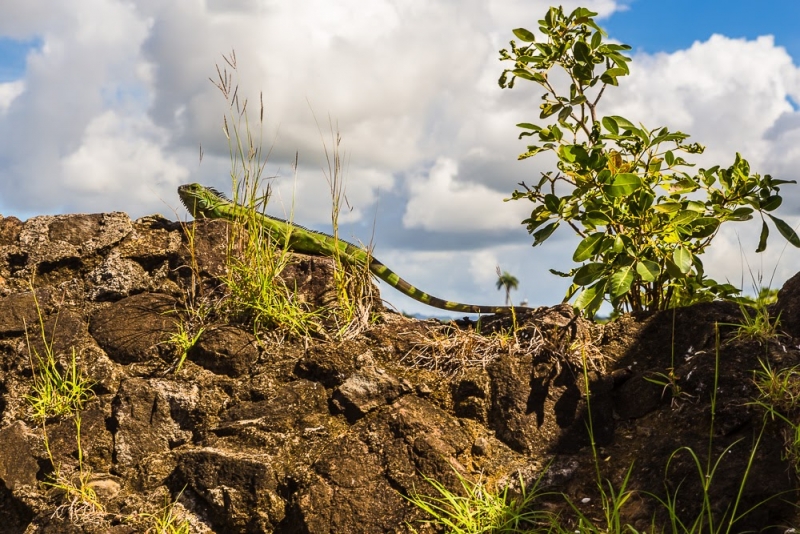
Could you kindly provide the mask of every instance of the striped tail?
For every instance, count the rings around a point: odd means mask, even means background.
[[[446,310],[460,312],[481,314],[502,313],[521,312],[532,309],[525,307],[501,306],[486,306],[466,304],[444,300],[428,294],[422,291],[410,284],[379,261],[377,259],[371,258],[369,269],[373,274],[399,291],[413,299],[430,306]]]

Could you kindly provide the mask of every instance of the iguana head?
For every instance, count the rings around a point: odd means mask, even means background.
[[[181,201],[194,218],[198,218],[202,217],[209,218],[220,217],[216,210],[221,206],[231,202],[222,194],[213,188],[203,186],[197,183],[179,185],[178,192]]]

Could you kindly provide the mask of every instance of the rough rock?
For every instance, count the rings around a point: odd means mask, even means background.
[[[692,521],[703,501],[703,482],[688,451],[720,461],[709,495],[717,518],[738,495],[740,510],[755,509],[731,528],[732,533],[772,525],[798,527],[798,481],[783,438],[791,428],[753,403],[758,396],[754,372],[764,368],[787,369],[800,365],[800,274],[786,283],[772,312],[781,315],[785,336],[765,344],[736,338],[737,305],[713,303],[641,316],[624,316],[602,327],[583,320],[567,305],[542,308],[521,317],[516,337],[485,356],[485,366],[467,366],[452,375],[414,364],[419,339],[440,325],[382,311],[363,334],[353,339],[292,339],[228,320],[222,305],[230,224],[216,220],[184,225],[153,216],[133,221],[123,214],[36,217],[26,222],[0,217],[0,524],[10,533],[133,533],[153,528],[147,520],[170,500],[196,533],[251,533],[410,532],[425,515],[404,498],[414,492],[433,493],[426,476],[460,492],[459,475],[499,490],[537,483],[551,493],[540,504],[559,513],[569,529],[575,516],[564,495],[588,517],[603,517],[596,473],[619,488],[626,476],[633,496],[620,512],[622,520],[643,532],[668,522],[656,499],[679,494],[678,515]],[[93,396],[81,413],[80,453],[74,418],[49,418],[44,427],[31,423],[28,401],[39,355],[51,354],[60,373],[75,364],[93,383]],[[59,466],[75,474],[79,458],[106,510],[103,516],[77,522],[55,513],[62,501],[41,483]],[[335,298],[330,259],[297,256],[283,273],[299,300],[314,308]],[[171,337],[183,328],[192,335],[204,329],[179,370]],[[509,319],[486,317],[481,326],[485,333],[509,328]],[[790,410],[781,415],[798,425],[800,414]],[[467,320],[456,322],[460,328],[476,328]]]
[[[177,331],[176,327],[178,304],[176,300],[168,295],[144,293],[125,298],[95,312],[89,324],[89,330],[99,345],[113,361],[124,364],[146,361],[161,357],[166,351],[164,345],[171,334]]]
[[[216,374],[222,374],[232,377],[239,377],[249,372],[259,357],[255,336],[238,328],[224,326],[204,331],[198,341],[189,351],[188,358],[200,366]]]
[[[37,475],[39,467],[36,457],[31,454],[32,446],[36,437],[22,421],[16,421],[10,425],[0,429],[0,450],[4,452],[0,457],[0,480],[5,488],[12,491],[24,485],[33,486],[37,485]]]

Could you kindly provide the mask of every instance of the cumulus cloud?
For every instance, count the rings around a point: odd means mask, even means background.
[[[286,170],[298,150],[304,162],[322,151],[315,114],[336,120],[349,144],[354,176],[365,177],[350,198],[373,203],[397,176],[444,155],[459,160],[472,150],[475,169],[481,169],[487,160],[473,155],[489,148],[495,172],[499,153],[472,138],[470,148],[453,141],[480,130],[462,120],[474,110],[482,121],[498,109],[496,96],[483,103],[485,73],[497,69],[495,58],[497,35],[510,36],[509,28],[520,19],[533,23],[549,5],[543,1],[501,0],[486,3],[443,0],[434,2],[380,0],[366,4],[353,0],[333,3],[321,1],[279,3],[253,0],[175,3],[148,0],[132,3],[115,0],[80,0],[68,6],[51,6],[42,0],[8,5],[0,22],[0,35],[22,40],[35,38],[42,46],[29,54],[23,92],[12,99],[8,92],[19,93],[19,85],[4,88],[0,100],[6,109],[0,128],[17,134],[1,148],[6,181],[0,183],[4,210],[29,208],[44,211],[76,209],[81,197],[69,189],[61,162],[65,154],[88,153],[78,142],[92,138],[86,130],[108,111],[133,122],[149,121],[162,132],[159,148],[199,179],[219,184],[217,159],[227,157],[227,141],[221,134],[221,121],[228,105],[207,78],[215,77],[214,62],[232,72],[222,55],[236,49],[240,104],[248,97],[251,120],[261,91],[266,110],[264,131],[274,164]],[[138,204],[138,197],[124,197],[108,188],[106,197],[135,213],[151,210],[156,204]],[[495,173],[473,180],[506,191],[514,181],[499,179]],[[617,3],[610,0],[593,2],[603,14],[612,13]],[[205,149],[207,165],[195,168],[198,145]],[[155,175],[148,182],[162,195],[170,194]],[[49,194],[30,195],[45,179]],[[316,194],[314,202],[322,202],[324,190],[308,186]],[[29,187],[14,187],[24,174]],[[513,134],[513,121],[506,123],[504,133]],[[356,207],[355,218],[369,205]]]
[[[24,91],[24,83],[21,81],[0,83],[0,114],[5,113],[11,105],[14,100]]]
[[[518,227],[527,207],[520,204],[504,205],[503,200],[505,196],[479,183],[458,183],[456,179],[458,172],[458,164],[454,160],[440,157],[427,173],[414,176],[408,181],[409,197],[403,221],[405,227],[447,232],[473,232],[483,230],[509,229]]]
[[[128,202],[151,204],[153,198],[158,198],[160,190],[173,190],[188,179],[189,171],[163,152],[164,134],[145,119],[134,119],[120,116],[112,111],[107,111],[88,124],[78,149],[61,160],[61,173],[64,187],[81,199],[73,204],[78,208],[100,211],[107,210],[115,207],[109,199],[126,198]]]
[[[516,89],[501,91],[495,82],[503,66],[497,60],[497,50],[507,45],[513,27],[534,28],[550,2],[517,0],[410,0],[273,2],[253,0],[191,2],[80,0],[64,4],[33,0],[4,5],[0,36],[39,43],[28,55],[23,79],[0,85],[0,213],[15,213],[123,209],[136,216],[178,205],[173,188],[182,181],[198,181],[226,189],[229,182],[228,141],[222,133],[222,116],[240,111],[246,98],[250,124],[271,154],[264,175],[274,176],[275,213],[293,210],[297,222],[324,225],[331,216],[323,143],[331,122],[342,132],[348,181],[344,223],[391,213],[400,232],[420,232],[440,250],[462,249],[435,257],[394,251],[391,240],[380,248],[417,278],[414,283],[483,303],[492,297],[495,263],[520,278],[521,288],[547,285],[540,297],[551,303],[563,294],[546,268],[568,268],[572,247],[569,236],[532,252],[528,245],[486,246],[486,235],[507,238],[524,232],[518,223],[530,213],[530,202],[503,203],[519,181],[533,182],[556,162],[546,154],[520,163],[515,156],[526,149],[514,124],[537,119],[541,92],[536,85],[520,83]],[[649,125],[682,129],[709,148],[699,163],[730,164],[736,151],[743,152],[756,170],[791,180],[800,166],[800,116],[788,101],[800,102],[800,73],[789,55],[768,36],[746,41],[717,35],[672,54],[635,54],[630,77],[606,92],[604,114],[618,113]],[[214,64],[233,72],[222,56],[236,49],[239,108],[232,108],[207,78],[216,76]],[[724,233],[706,261],[709,270],[729,266],[736,234]],[[618,1],[565,1],[565,10],[584,4],[607,17],[620,8]],[[800,197],[787,185],[784,212],[791,223],[800,212]],[[263,129],[258,123],[261,92],[265,109]],[[453,262],[464,267],[459,276],[452,276]],[[382,195],[392,199],[392,206],[381,205]],[[472,231],[484,239],[466,239]],[[299,168],[291,167],[299,151]]]
[[[767,165],[772,140],[766,135],[781,118],[794,113],[788,98],[797,96],[800,86],[800,72],[785,49],[776,46],[772,36],[763,36],[753,40],[735,39],[713,34],[707,41],[694,43],[689,49],[651,55],[642,53],[634,55],[631,76],[620,79],[620,86],[608,91],[606,97],[607,110],[643,123],[651,128],[665,126],[692,134],[690,140],[706,145],[708,150],[701,160],[730,165],[735,151],[740,151],[755,166]]]

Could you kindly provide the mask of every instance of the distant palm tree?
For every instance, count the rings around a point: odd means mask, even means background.
[[[496,288],[499,290],[505,287],[506,295],[505,302],[507,307],[511,305],[510,290],[518,288],[518,279],[506,271],[501,272],[500,268],[498,265],[496,270],[498,277],[496,284]]]

